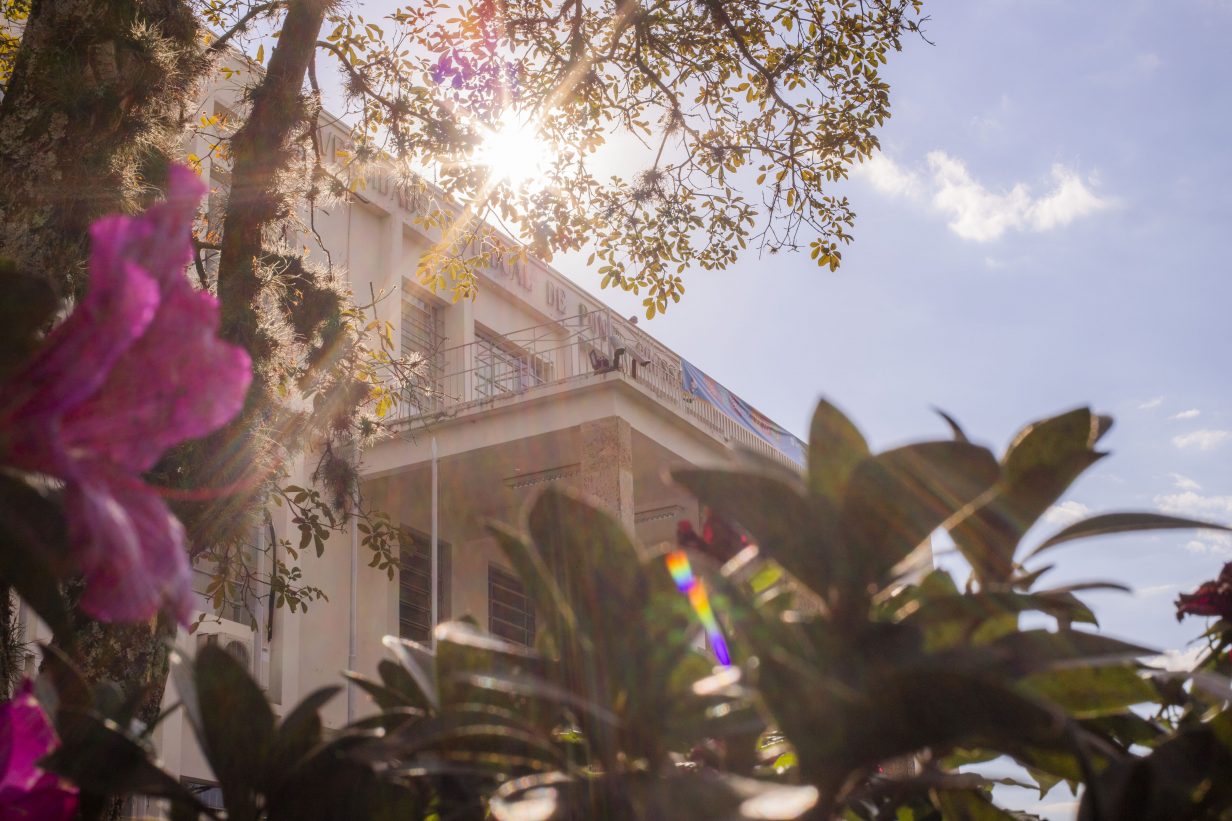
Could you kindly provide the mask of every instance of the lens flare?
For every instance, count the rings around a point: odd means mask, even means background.
[[[725,667],[732,665],[727,645],[716,618],[703,583],[694,576],[686,553],[682,550],[677,550],[668,554],[665,559],[670,574],[678,589],[685,594],[703,626],[711,648],[720,664]]]

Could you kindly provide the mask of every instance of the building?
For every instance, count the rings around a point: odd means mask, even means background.
[[[334,263],[348,270],[356,294],[385,293],[380,317],[393,323],[400,348],[427,357],[429,395],[420,403],[401,407],[398,431],[362,454],[363,490],[374,506],[417,534],[402,554],[402,569],[393,579],[371,566],[355,535],[333,537],[322,558],[301,556],[306,583],[324,588],[330,599],[299,613],[255,607],[256,630],[245,612],[220,613],[177,641],[188,652],[206,642],[219,642],[247,661],[278,711],[284,711],[313,689],[338,682],[345,668],[374,674],[386,633],[430,642],[433,586],[438,590],[437,619],[470,615],[493,633],[517,642],[533,643],[536,622],[518,580],[481,526],[485,518],[515,522],[532,494],[551,482],[576,487],[598,498],[647,544],[673,537],[678,519],[699,519],[697,502],[664,480],[665,469],[677,465],[719,465],[731,460],[734,445],[751,449],[791,467],[802,459],[803,445],[639,328],[544,263],[534,261],[481,272],[478,298],[451,302],[427,291],[413,279],[417,260],[432,241],[413,224],[414,206],[382,175],[369,175],[348,203],[317,211],[315,226]],[[179,711],[160,724],[155,736],[165,768],[201,788],[208,802],[211,774]],[[372,709],[367,697],[357,692],[331,702],[322,715],[335,728]],[[222,82],[202,106],[206,116],[238,109],[238,89]],[[319,136],[328,161],[344,156],[348,134],[339,122],[329,122]],[[275,508],[265,543],[293,531],[286,509]],[[202,171],[214,190],[226,192],[226,171],[206,160]],[[189,150],[202,157],[210,154],[200,136]],[[165,704],[177,701],[170,684]],[[435,580],[432,542],[436,533]]]

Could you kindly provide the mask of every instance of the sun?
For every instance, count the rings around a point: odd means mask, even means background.
[[[552,153],[549,146],[533,123],[508,112],[501,119],[496,128],[489,130],[475,155],[475,162],[487,168],[494,181],[506,182],[516,187],[527,187],[542,179],[550,167]]]

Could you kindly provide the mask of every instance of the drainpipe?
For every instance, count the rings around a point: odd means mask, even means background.
[[[351,539],[348,644],[348,670],[355,671],[358,666],[358,586],[359,542],[357,516],[353,513],[351,517],[350,535]],[[347,719],[349,725],[356,718],[358,692],[355,683],[348,679],[347,692]],[[357,443],[355,455],[357,472],[359,461],[359,447]]]
[[[430,544],[431,579],[430,598],[430,623],[432,627],[430,646],[435,653],[436,646],[435,628],[438,622],[439,614],[439,485],[437,440],[434,435],[431,441],[431,521]]]

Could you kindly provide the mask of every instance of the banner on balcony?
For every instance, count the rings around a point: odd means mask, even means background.
[[[709,376],[681,358],[683,386],[686,392],[710,402],[743,427],[782,452],[801,465],[805,465],[805,446],[802,441],[735,395]]]

